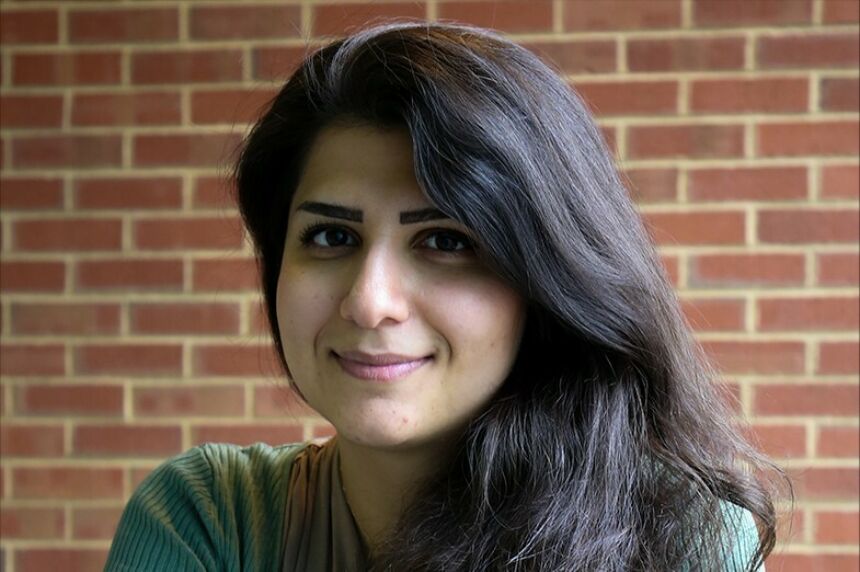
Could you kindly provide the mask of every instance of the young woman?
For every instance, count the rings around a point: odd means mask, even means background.
[[[315,52],[295,72],[247,139],[236,169],[239,205],[258,252],[263,290],[275,344],[294,391],[333,425],[338,435],[325,443],[246,447],[205,444],[163,464],[140,486],[126,508],[109,557],[107,570],[580,571],[758,570],[775,543],[774,503],[761,475],[777,470],[743,440],[679,311],[676,298],[596,127],[577,95],[533,54],[492,32],[463,26],[407,22],[370,28]]]

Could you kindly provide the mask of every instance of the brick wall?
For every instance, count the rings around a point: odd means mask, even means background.
[[[460,1],[337,3],[312,1],[4,2],[0,6],[0,94],[2,357],[1,571],[100,570],[121,508],[136,485],[161,460],[203,441],[298,441],[329,430],[281,392],[261,319],[254,266],[224,179],[232,151],[260,107],[274,92],[306,48],[367,19],[391,15],[461,20],[498,28],[556,62],[594,108],[657,240],[698,336],[723,369],[765,449],[783,461],[796,478],[799,508],[768,569],[858,571],[858,23],[857,0],[611,0],[468,2]]]

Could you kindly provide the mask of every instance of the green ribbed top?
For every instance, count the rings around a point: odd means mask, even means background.
[[[304,443],[274,447],[260,443],[246,448],[227,444],[207,444],[196,447],[162,464],[142,482],[126,506],[112,544],[105,570],[109,572],[122,571],[290,572],[355,570],[364,561],[358,533],[340,487],[335,442],[333,438],[327,447]],[[728,529],[740,531],[732,541],[726,568],[728,572],[740,572],[757,546],[758,538],[752,515],[739,507],[725,502],[724,512]],[[290,543],[286,543],[285,522],[290,522]],[[288,563],[284,564],[284,548],[289,548]]]

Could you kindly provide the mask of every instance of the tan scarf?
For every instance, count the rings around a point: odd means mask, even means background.
[[[340,471],[340,459],[335,436],[321,445],[311,444],[298,454],[292,465],[285,515],[285,537],[282,572],[364,572],[366,568],[364,544],[343,492]]]

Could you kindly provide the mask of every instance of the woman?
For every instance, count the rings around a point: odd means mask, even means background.
[[[590,115],[570,88],[531,53],[490,32],[465,26],[409,23],[373,27],[310,55],[287,83],[247,139],[236,169],[239,206],[257,250],[272,335],[294,390],[336,428],[337,436],[324,444],[247,447],[203,445],[162,465],[139,487],[123,515],[107,565],[108,570],[594,570],[757,570],[776,542],[773,500],[760,475],[776,469],[740,437],[678,309],[677,301]]]

